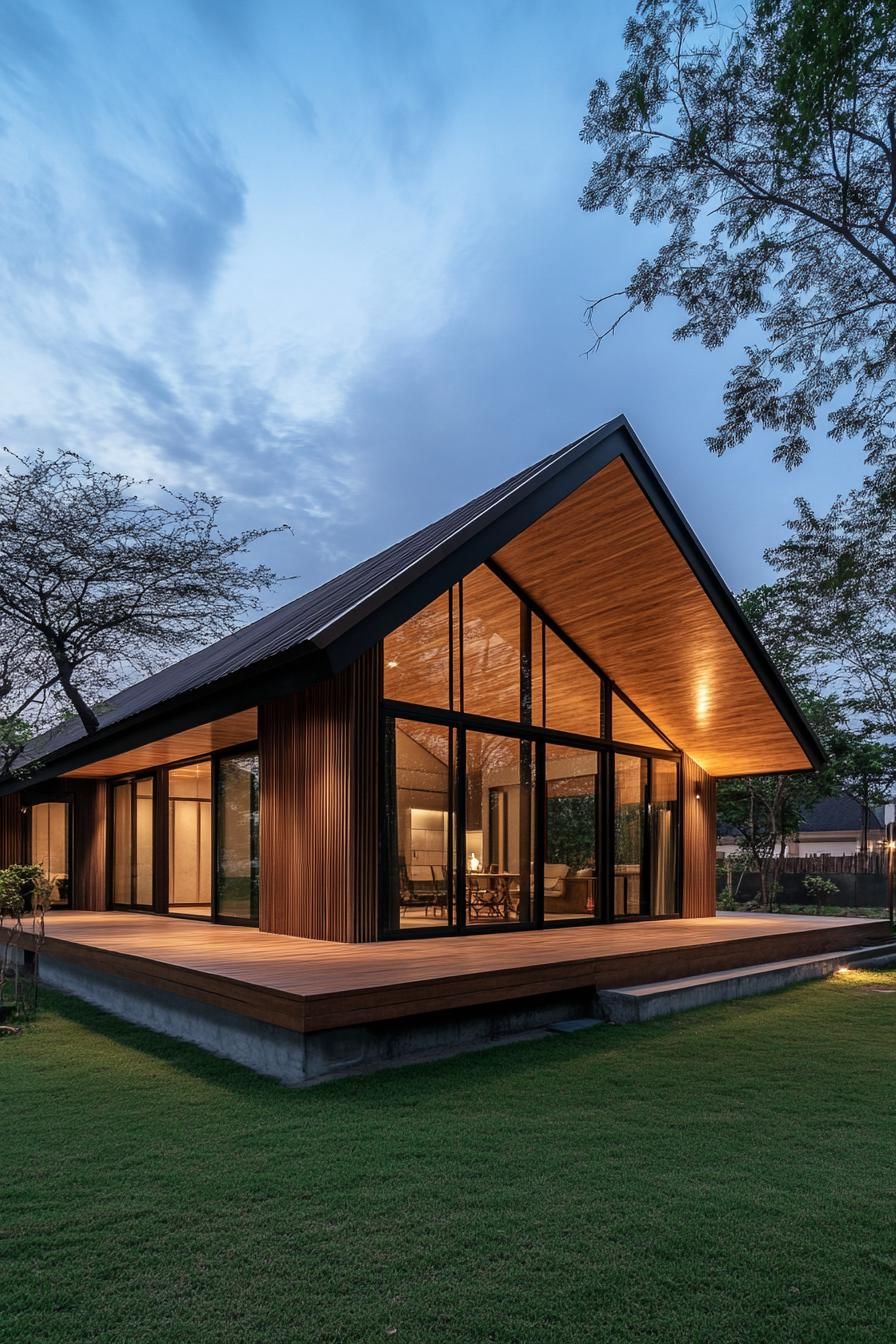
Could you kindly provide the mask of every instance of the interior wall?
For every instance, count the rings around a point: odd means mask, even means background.
[[[682,761],[683,855],[683,916],[692,918],[716,915],[716,780],[685,754]]]
[[[373,648],[337,676],[259,708],[260,827],[259,842],[259,927],[265,931],[345,942],[374,941],[377,936],[378,777],[379,708],[381,695],[380,648]]]

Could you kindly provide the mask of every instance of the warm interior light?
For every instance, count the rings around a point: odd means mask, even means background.
[[[475,852],[471,851],[469,861],[469,868],[471,872],[478,872],[481,868],[481,862]]]
[[[398,661],[394,659],[389,659],[386,664],[387,668],[391,669],[395,669],[398,665]]]
[[[695,791],[696,801],[701,801],[701,790],[699,784]]]
[[[705,680],[701,679],[696,683],[695,692],[695,711],[697,719],[700,724],[704,723],[708,717],[710,708],[710,692],[708,684]]]

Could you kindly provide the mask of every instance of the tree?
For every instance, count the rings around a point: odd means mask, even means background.
[[[601,151],[580,201],[584,210],[628,212],[634,223],[667,224],[670,232],[654,256],[641,262],[623,290],[596,300],[587,311],[598,347],[628,314],[670,296],[688,316],[673,334],[717,348],[744,322],[759,330],[727,381],[724,419],[708,445],[719,454],[744,440],[756,425],[776,433],[775,458],[793,467],[806,455],[819,410],[827,406],[830,437],[861,436],[870,461],[883,462],[896,446],[896,0],[752,0],[731,26],[700,0],[640,0],[623,33],[629,59],[613,90],[600,78],[592,90],[581,138]],[[603,323],[603,304],[620,299],[620,311]]]
[[[868,733],[886,736],[896,734],[896,490],[893,482],[883,481],[881,468],[872,479],[835,502],[826,513],[817,514],[803,498],[796,501],[797,516],[788,523],[788,538],[765,555],[779,576],[771,591],[782,625],[792,632],[792,645],[805,666],[814,668],[816,677],[834,688],[849,712]]]
[[[727,822],[737,836],[740,847],[759,876],[761,906],[771,908],[777,888],[781,862],[785,856],[787,838],[799,830],[802,817],[819,800],[839,791],[837,750],[843,746],[840,708],[833,698],[818,695],[802,687],[797,696],[805,715],[829,752],[829,763],[820,771],[762,776],[750,776],[721,780],[718,787],[717,809],[720,820]]]
[[[740,846],[759,875],[761,904],[771,905],[788,837],[798,831],[805,813],[820,800],[845,791],[863,807],[864,825],[863,852],[867,852],[868,809],[886,801],[896,781],[896,746],[870,737],[865,726],[856,727],[850,708],[831,687],[831,678],[800,636],[799,612],[793,607],[788,591],[780,584],[769,584],[739,594],[739,603],[784,677],[803,712],[824,746],[829,760],[820,771],[796,774],[746,777],[720,781],[717,813],[737,833]]]
[[[161,663],[229,633],[246,611],[259,607],[259,594],[278,580],[269,566],[244,564],[243,557],[254,542],[278,529],[250,529],[228,536],[219,526],[220,499],[202,492],[186,495],[161,487],[147,500],[152,483],[104,470],[72,451],[21,458],[7,451],[7,461],[0,475],[0,770],[12,771],[23,735],[39,729],[50,711],[76,713],[88,734],[98,727],[97,702],[129,680],[155,672]]]

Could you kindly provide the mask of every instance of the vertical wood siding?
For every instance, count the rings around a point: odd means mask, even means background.
[[[345,942],[374,941],[377,936],[377,804],[380,683],[380,651],[376,647],[332,679],[260,707],[258,728],[260,768],[260,928],[265,931]]]
[[[106,871],[107,867],[106,782],[85,779],[68,781],[70,787],[67,791],[71,800],[72,897],[74,908],[97,911],[107,907]]]
[[[682,769],[683,799],[683,916],[691,918],[714,915],[716,910],[716,889],[715,866],[716,844],[716,781],[685,754]]]
[[[0,869],[23,861],[22,844],[22,798],[20,793],[16,792],[0,798]]]

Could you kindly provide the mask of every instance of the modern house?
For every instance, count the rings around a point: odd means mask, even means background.
[[[618,418],[296,601],[118,695],[101,712],[99,730],[88,737],[74,719],[32,746],[33,772],[0,800],[0,862],[27,857],[45,864],[65,912],[51,914],[44,960],[68,988],[106,1002],[96,986],[115,981],[117,1010],[129,1015],[123,985],[174,1012],[185,1004],[304,1034],[548,1000],[649,970],[680,974],[683,948],[697,967],[750,963],[772,932],[788,949],[855,944],[850,921],[795,921],[792,928],[715,920],[715,780],[724,775],[812,769],[821,749],[747,622],[623,418]]]

